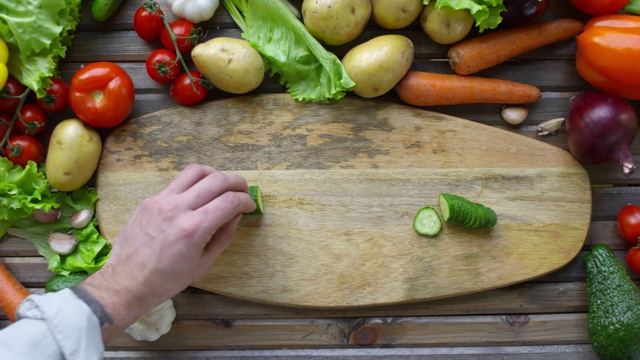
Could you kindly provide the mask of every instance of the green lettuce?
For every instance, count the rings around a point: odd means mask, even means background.
[[[10,57],[7,65],[10,73],[21,83],[35,92],[38,97],[44,96],[46,90],[51,84],[50,77],[56,74],[58,61],[66,56],[66,50],[70,45],[80,18],[80,0],[3,0],[0,6],[0,35],[8,45]]]
[[[47,261],[49,271],[61,275],[68,275],[75,272],[85,272],[90,274],[102,267],[107,260],[110,252],[111,246],[105,238],[99,233],[95,215],[87,226],[82,229],[75,229],[71,226],[70,219],[74,212],[85,209],[95,210],[95,204],[98,199],[95,189],[85,186],[71,192],[52,192],[44,174],[43,169],[39,169],[34,162],[30,162],[24,169],[19,166],[14,166],[5,158],[0,158],[0,227],[0,238],[4,233],[22,238],[33,243],[38,251]],[[52,251],[48,244],[48,237],[51,232],[59,232],[66,233],[76,236],[78,244],[74,252],[68,255],[60,255]],[[60,218],[52,224],[45,224],[38,221],[32,214],[37,209],[49,210],[52,208],[58,209],[60,213]]]
[[[475,23],[478,28],[480,33],[487,29],[493,29],[497,27],[502,20],[500,13],[507,10],[503,4],[503,0],[436,0],[434,9],[438,9],[443,6],[448,6],[457,10],[468,9],[475,20]],[[423,0],[424,5],[428,5],[431,0]]]
[[[327,51],[310,33],[284,2],[275,1],[223,0],[223,4],[243,32],[242,35],[263,57],[269,76],[279,75],[279,82],[286,86],[289,93],[297,100],[307,100],[315,102],[325,102],[331,99],[339,99],[345,96],[346,92],[354,88],[355,84],[349,76],[338,58],[332,53]]]
[[[640,15],[640,0],[631,0],[628,5],[624,8],[624,12],[631,13],[635,14]]]

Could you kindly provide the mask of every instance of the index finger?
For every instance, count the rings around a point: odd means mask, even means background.
[[[186,191],[203,179],[207,177],[208,175],[217,171],[215,168],[208,166],[197,164],[190,164],[185,167],[163,191],[163,192],[175,194],[180,194]]]

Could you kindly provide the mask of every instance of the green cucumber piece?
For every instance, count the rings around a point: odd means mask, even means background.
[[[45,293],[56,292],[68,288],[74,287],[78,285],[88,277],[88,274],[85,272],[73,272],[67,276],[63,275],[53,275],[46,281],[45,286]]]
[[[495,226],[497,219],[495,211],[479,203],[473,202],[461,196],[442,192],[439,196],[439,205],[444,221],[461,225],[472,228],[489,228]]]
[[[413,227],[416,232],[421,235],[434,236],[440,232],[442,228],[442,222],[436,210],[432,207],[422,207],[417,213],[414,219],[413,223]]]
[[[91,13],[93,18],[97,21],[101,22],[106,20],[113,15],[120,6],[124,0],[93,0],[91,6]]]
[[[264,214],[264,207],[261,190],[258,186],[248,186],[249,193],[256,204],[256,208],[253,212],[245,213],[245,215],[260,215]]]

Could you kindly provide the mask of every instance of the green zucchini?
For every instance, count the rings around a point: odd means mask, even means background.
[[[433,207],[422,207],[417,213],[414,219],[413,223],[413,227],[416,232],[421,235],[434,236],[440,232],[442,228],[442,222],[439,215]]]
[[[120,6],[124,0],[93,0],[91,6],[91,13],[93,18],[97,21],[101,22],[106,20],[113,15]]]
[[[78,285],[88,277],[88,274],[85,272],[73,272],[67,276],[63,275],[54,275],[47,280],[45,284],[45,291],[46,293],[59,291],[68,288],[73,287]]]
[[[492,228],[497,222],[497,216],[494,210],[479,203],[473,202],[461,196],[447,193],[443,193],[439,195],[439,205],[443,220],[447,222],[458,224],[471,228]]]
[[[264,207],[261,190],[258,186],[249,186],[248,191],[249,189],[249,193],[254,201],[256,205],[256,209],[253,211],[249,213],[245,213],[245,215],[260,215],[264,214]]]

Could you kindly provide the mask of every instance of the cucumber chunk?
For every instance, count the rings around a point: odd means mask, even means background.
[[[440,232],[442,228],[442,222],[436,210],[432,207],[422,207],[417,213],[414,219],[413,223],[413,227],[416,232],[421,235],[434,236]]]
[[[492,228],[497,222],[497,216],[494,210],[479,203],[473,202],[461,196],[442,192],[439,196],[439,205],[444,221],[458,224],[472,228]]]
[[[248,213],[244,213],[244,215],[260,215],[264,214],[264,208],[261,190],[258,186],[248,186],[249,194],[250,194],[256,205],[256,209],[253,211]]]

